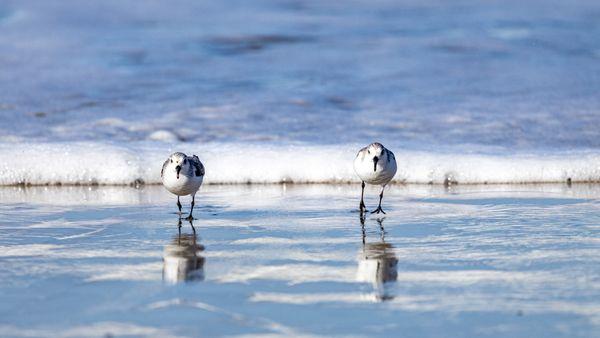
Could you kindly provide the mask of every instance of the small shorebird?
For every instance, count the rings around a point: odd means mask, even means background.
[[[162,182],[166,189],[177,196],[177,204],[180,216],[182,208],[179,198],[181,196],[192,195],[191,210],[188,219],[193,220],[192,214],[195,203],[195,196],[202,183],[205,172],[204,166],[196,155],[190,157],[180,152],[175,152],[164,163],[161,172],[161,176]]]
[[[354,169],[356,173],[362,180],[362,186],[360,206],[360,212],[367,211],[364,202],[364,194],[365,182],[374,185],[381,185],[382,189],[379,198],[379,204],[377,209],[371,213],[385,213],[382,209],[381,204],[385,187],[393,178],[397,170],[397,166],[394,154],[379,143],[372,143],[359,151],[354,161]]]

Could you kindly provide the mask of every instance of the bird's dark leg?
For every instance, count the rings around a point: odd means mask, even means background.
[[[193,221],[193,214],[192,216],[194,206],[195,204],[195,193],[192,198],[191,207],[190,213],[187,219],[191,221],[192,219]]]
[[[194,236],[194,241],[196,236],[196,231],[194,226],[193,223],[192,219],[190,219],[188,220],[192,229]]]
[[[365,212],[369,210],[366,210],[366,207],[364,203],[364,195],[365,183],[363,180],[362,182],[361,199],[359,207],[361,215],[364,211]]]
[[[182,209],[182,204],[181,206],[179,195],[177,198],[177,205],[179,210],[179,214],[181,217]]]
[[[385,187],[386,186],[383,186],[381,192],[379,196],[379,203],[378,208],[374,211],[371,213],[375,213],[379,214],[380,212],[384,214],[386,214],[381,207],[382,197],[383,199],[383,194]]]

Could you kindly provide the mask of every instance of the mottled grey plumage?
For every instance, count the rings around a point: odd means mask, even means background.
[[[393,153],[386,148],[380,143],[376,142],[372,144],[365,147],[361,148],[357,154],[357,157],[361,155],[361,159],[365,159],[364,158],[367,154],[367,150],[370,146],[374,146],[383,148],[382,155],[385,155],[388,163],[393,159],[395,160],[395,157]]]
[[[395,161],[395,157],[393,153],[393,152],[390,151],[386,148],[384,148],[384,154],[385,154],[387,158],[387,162],[390,163],[392,159]]]
[[[188,156],[180,152],[175,153],[170,156],[179,156],[184,158],[189,161],[193,165],[189,167],[187,172],[181,172],[181,174],[190,177],[199,177],[205,175],[205,170],[203,165],[199,159],[196,155]],[[170,161],[169,157],[163,164],[161,171],[161,177],[163,177],[166,168]]]
[[[192,164],[195,169],[195,173],[193,173],[197,176],[204,176],[205,172],[205,170],[203,164],[200,162],[199,158],[195,155],[194,155],[190,158],[189,156],[188,159]]]

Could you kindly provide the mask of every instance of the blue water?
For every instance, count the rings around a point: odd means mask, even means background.
[[[85,140],[111,142],[165,139],[154,132],[168,131],[167,141],[205,141],[306,142],[314,144],[382,142],[409,149],[438,150],[445,146],[460,151],[499,149],[538,151],[598,148],[600,117],[600,4],[596,1],[502,1],[416,2],[376,1],[327,2],[319,1],[236,1],[216,2],[178,1],[174,3],[123,1],[71,2],[8,1],[0,3],[0,142],[19,142],[25,139],[43,142]]]
[[[35,336],[144,336],[211,337],[251,335],[310,336],[436,337],[450,335],[457,337],[593,337],[599,333],[598,245],[599,195],[597,186],[513,186],[452,188],[417,186],[392,187],[384,199],[385,218],[368,216],[362,225],[358,213],[351,212],[357,205],[358,186],[309,185],[301,186],[210,186],[197,199],[195,242],[191,227],[184,221],[179,234],[174,198],[160,187],[135,188],[0,188],[3,204],[0,208],[0,335],[4,337]],[[367,190],[367,207],[375,207],[377,191]]]
[[[41,187],[0,187],[0,337],[160,336],[165,337],[283,336],[464,337],[600,337],[598,224],[600,209],[598,185],[571,184],[600,178],[600,2],[596,1],[273,1],[61,1],[5,0],[0,5],[0,185],[42,185]],[[355,182],[351,161],[359,147],[374,140],[386,144],[399,158],[397,182],[442,183],[450,176],[459,186],[393,185],[385,192],[385,219],[368,216],[362,223],[356,211],[359,185],[210,185],[199,192],[194,233],[185,221],[179,234],[174,199],[160,186],[126,187],[133,182],[158,183],[161,164],[171,151],[195,153],[206,163],[208,183]],[[566,182],[560,185],[476,186],[463,183]],[[379,190],[368,188],[367,206],[374,207]],[[42,186],[51,184],[89,184],[93,186]],[[99,187],[94,184],[121,184],[125,187]]]

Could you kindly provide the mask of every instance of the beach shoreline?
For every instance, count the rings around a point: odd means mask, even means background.
[[[386,337],[401,332],[409,335],[438,336],[450,331],[467,337],[485,331],[487,336],[588,337],[599,329],[598,281],[598,217],[600,210],[600,185],[573,185],[569,188],[563,185],[455,186],[393,185],[386,191],[385,216],[368,215],[363,222],[358,214],[359,185],[211,185],[203,187],[196,200],[194,229],[184,220],[179,229],[174,196],[158,186],[132,187],[0,187],[0,265],[0,314],[0,335],[18,337],[28,332],[37,336],[102,335],[135,332],[143,336],[240,336],[248,334],[331,336],[365,335]],[[378,189],[366,189],[367,208],[376,206]],[[327,327],[314,320],[318,317],[328,317]],[[374,268],[382,264],[388,267],[383,270]]]

